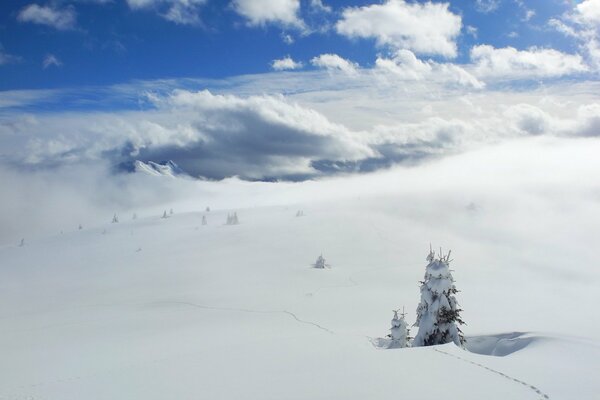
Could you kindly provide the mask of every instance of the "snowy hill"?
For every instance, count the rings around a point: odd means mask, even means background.
[[[170,160],[158,163],[151,161],[145,162],[138,160],[120,164],[118,169],[122,171],[126,171],[131,173],[136,172],[144,173],[153,176],[181,177],[190,176],[174,162]]]
[[[482,267],[480,253],[455,236],[445,236],[458,247],[453,267],[465,320],[469,352],[452,345],[406,349],[381,350],[372,345],[373,339],[387,335],[392,309],[405,305],[411,324],[419,298],[418,283],[425,269],[429,235],[427,227],[413,221],[410,232],[397,228],[410,223],[393,205],[393,198],[301,205],[307,216],[296,218],[296,208],[283,206],[238,210],[240,225],[224,226],[228,210],[183,213],[164,220],[157,215],[76,231],[0,249],[0,353],[0,399],[163,399],[167,398],[238,399],[389,399],[393,398],[440,399],[450,390],[455,399],[537,399],[596,398],[600,385],[595,376],[600,365],[599,337],[581,339],[568,334],[589,306],[561,295],[561,273],[540,276],[532,284],[526,279],[535,269],[508,268],[502,256]],[[325,254],[331,269],[310,268],[319,253]],[[549,311],[562,320],[539,317]],[[570,269],[574,280],[586,272]],[[201,226],[202,215],[207,215],[208,225]],[[556,296],[541,295],[551,289]]]
[[[598,149],[587,143],[544,145],[544,157],[530,158],[532,142],[466,154],[417,169],[400,169],[374,174],[300,183],[243,182],[236,179],[212,182],[183,179],[156,179],[146,174],[119,175],[116,187],[111,174],[98,186],[115,198],[126,198],[120,211],[107,200],[82,206],[70,189],[32,217],[22,212],[9,226],[31,226],[40,218],[51,234],[26,235],[22,248],[20,235],[0,246],[0,399],[94,400],[99,399],[398,399],[597,399],[600,392],[600,323],[597,317],[600,271],[595,267],[600,208],[597,179]],[[467,341],[466,351],[452,344],[432,347],[383,349],[377,347],[390,331],[391,311],[406,308],[408,324],[414,323],[430,244],[452,250],[451,268]],[[525,153],[518,166],[503,161],[519,153]],[[329,268],[312,267],[321,253]],[[237,214],[239,225],[226,225],[228,215]],[[475,164],[482,179],[471,176]],[[120,223],[109,222],[117,211]],[[160,217],[173,207],[174,214]]]

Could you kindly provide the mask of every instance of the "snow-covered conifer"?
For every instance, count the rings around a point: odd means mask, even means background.
[[[316,261],[313,265],[313,267],[319,269],[323,269],[330,266],[327,263],[326,265],[326,261],[322,255],[319,255],[319,256]]]
[[[409,338],[410,331],[407,323],[405,320],[405,312],[401,313],[399,318],[398,311],[400,310],[393,310],[394,315],[391,324],[390,332],[389,336],[391,340],[389,348],[403,348],[409,346]]]
[[[112,220],[112,223],[117,223],[119,222],[117,214],[115,213]]]
[[[296,214],[296,217],[300,217],[304,216],[303,210],[298,210]]]
[[[19,247],[23,247],[25,244],[25,240],[23,237],[20,242]]]
[[[235,225],[239,224],[238,215],[237,217],[237,212],[234,212],[232,216],[232,224]]]
[[[202,225],[207,225],[207,219],[205,215],[203,215],[202,220]]]
[[[206,208],[206,212],[210,212],[210,208],[208,205]]]
[[[171,214],[169,215],[173,215],[174,213],[172,208],[171,208],[169,213]]]
[[[417,309],[417,319],[414,325],[418,327],[418,332],[413,341],[413,346],[428,346],[453,342],[461,347],[465,341],[461,330],[457,325],[465,324],[460,316],[461,310],[455,296],[458,291],[455,287],[449,264],[451,260],[449,251],[445,256],[441,251],[437,258],[431,248],[427,258],[428,263],[424,279],[421,283],[421,301]]]
[[[81,224],[78,225],[78,230],[82,230],[83,228]]]
[[[133,213],[132,218],[134,220],[138,219],[137,218],[137,214],[135,213]]]
[[[161,218],[165,218],[164,219],[168,218],[167,212],[165,209]]]

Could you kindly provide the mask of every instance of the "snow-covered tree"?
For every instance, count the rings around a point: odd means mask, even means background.
[[[172,208],[171,208],[169,213],[171,214],[169,215],[173,215],[174,213]]]
[[[298,210],[296,214],[296,217],[300,217],[304,216],[304,214],[303,210]]]
[[[25,240],[23,237],[20,242],[19,247],[23,247],[25,244]]]
[[[112,223],[117,223],[119,222],[117,214],[115,213],[112,220]]]
[[[421,283],[421,301],[417,309],[417,319],[414,325],[418,327],[418,332],[413,341],[413,346],[428,346],[453,342],[461,347],[465,341],[461,330],[457,325],[465,324],[460,316],[461,310],[455,296],[458,291],[455,286],[449,265],[450,261],[450,251],[445,255],[440,251],[438,257],[431,249],[426,259],[428,263],[423,281]]]
[[[82,230],[83,228],[81,224],[78,225],[78,230]]]
[[[206,208],[206,212],[210,212],[210,208],[208,205]]]
[[[165,219],[168,218],[167,212],[165,209],[161,218]]]
[[[202,225],[207,225],[207,219],[205,215],[203,215],[202,218]]]
[[[235,212],[231,214],[228,214],[227,218],[226,225],[235,225],[239,224],[239,220],[236,212]]]
[[[134,220],[138,219],[137,218],[137,214],[135,213],[133,213],[132,218]]]
[[[390,332],[389,336],[391,340],[390,346],[388,347],[395,348],[403,348],[409,346],[409,338],[410,331],[407,323],[405,320],[405,314],[404,312],[398,315],[398,310],[393,310],[394,315],[391,324]]]
[[[313,265],[313,267],[319,269],[323,269],[330,266],[326,262],[326,261],[322,255],[319,255],[319,256],[316,261]]]

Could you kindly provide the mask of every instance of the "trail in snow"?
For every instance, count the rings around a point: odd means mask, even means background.
[[[160,302],[155,302],[151,304],[176,304],[185,305],[198,308],[211,310],[224,311],[239,312],[250,313],[273,314],[283,314],[287,315],[291,317],[296,321],[303,324],[311,325],[319,329],[331,334],[335,334],[335,332],[314,322],[309,321],[301,319],[295,314],[287,310],[259,310],[242,308],[226,307],[220,307],[203,305],[190,302],[176,301],[164,301]]]
[[[547,400],[551,398],[535,386],[530,384],[526,382],[510,376],[494,369],[488,367],[484,365],[461,357],[438,349],[437,348],[433,348],[434,351],[453,357],[462,361],[479,367],[501,376],[507,379],[520,384],[533,391],[540,396],[540,399]]]

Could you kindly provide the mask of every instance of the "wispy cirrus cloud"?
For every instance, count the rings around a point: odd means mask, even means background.
[[[44,69],[46,69],[53,66],[55,67],[59,67],[63,65],[62,61],[58,59],[58,57],[52,54],[47,54],[44,58],[42,62],[42,65]]]
[[[512,47],[498,48],[488,45],[478,45],[471,49],[470,55],[475,75],[482,78],[525,79],[530,79],[555,77],[586,72],[588,68],[581,56],[577,54],[568,54],[552,49],[538,48],[534,47],[526,50],[518,50]]]
[[[182,25],[201,25],[200,9],[208,0],[127,0],[129,7],[133,10],[153,10],[163,18],[174,23]]]

